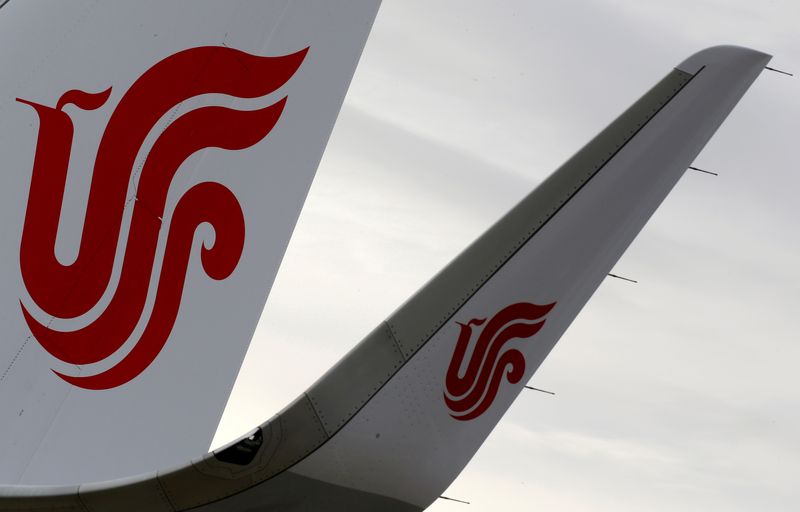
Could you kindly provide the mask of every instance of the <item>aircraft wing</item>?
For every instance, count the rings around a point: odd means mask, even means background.
[[[0,489],[0,510],[123,511],[369,510],[412,511],[427,508],[460,473],[621,255],[769,60],[768,55],[741,47],[722,46],[702,50],[679,65],[477,240],[378,327],[296,401],[240,441],[179,468],[125,481],[57,488],[11,486]]]

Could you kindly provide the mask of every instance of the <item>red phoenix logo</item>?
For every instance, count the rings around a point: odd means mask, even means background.
[[[475,419],[484,413],[493,403],[504,375],[511,384],[517,384],[525,373],[525,359],[522,353],[515,349],[502,350],[506,343],[515,338],[524,339],[535,335],[544,325],[543,318],[557,303],[542,306],[529,303],[517,303],[504,308],[487,322],[486,319],[473,319],[465,324],[459,322],[460,332],[446,377],[444,398],[453,418],[464,421]],[[473,328],[484,326],[478,335],[465,368],[464,363],[470,343],[473,338]]]
[[[177,118],[157,137],[143,164],[133,198],[128,196],[128,185],[135,180],[134,163],[150,131],[163,116],[187,99],[212,92],[240,98],[257,98],[276,91],[293,76],[305,58],[308,49],[286,56],[262,57],[226,47],[197,47],[173,54],[154,65],[132,84],[112,113],[98,147],[77,258],[67,266],[60,263],[54,254],[73,137],[73,122],[63,108],[69,104],[83,110],[97,110],[109,99],[111,88],[96,94],[72,89],[61,96],[55,108],[17,98],[35,109],[39,119],[39,132],[19,257],[22,277],[30,297],[49,317],[65,319],[80,317],[96,305],[110,284],[125,209],[132,203],[132,213],[117,286],[107,307],[85,327],[72,331],[51,330],[49,322],[39,323],[21,302],[22,312],[32,333],[45,350],[58,359],[78,366],[101,362],[120,349],[131,336],[144,311],[169,187],[184,160],[201,149],[213,147],[229,150],[247,149],[266,137],[281,116],[287,97],[262,109],[245,111],[217,106],[200,107]],[[217,182],[203,182],[192,187],[178,201],[171,216],[152,310],[140,337],[127,355],[110,369],[91,376],[72,376],[53,371],[68,383],[87,389],[108,389],[125,384],[145,370],[157,357],[171,333],[180,305],[194,233],[199,224],[209,223],[215,231],[215,241],[201,250],[201,263],[207,275],[216,280],[226,279],[237,266],[244,245],[245,225],[241,206],[231,191]]]

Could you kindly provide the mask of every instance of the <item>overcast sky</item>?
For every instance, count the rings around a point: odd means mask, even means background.
[[[665,74],[694,51],[717,44],[739,44],[774,54],[772,66],[800,72],[800,4],[792,1],[545,1],[385,0],[383,4],[225,414],[215,445],[237,437],[279,411],[462,249]],[[473,502],[470,506],[438,501],[431,511],[708,511],[797,510],[800,497],[800,338],[797,327],[800,304],[800,208],[796,149],[800,140],[800,80],[765,71],[694,164],[721,174],[687,173],[614,270],[640,284],[607,279],[530,382],[558,394],[554,396],[524,392],[446,495]]]

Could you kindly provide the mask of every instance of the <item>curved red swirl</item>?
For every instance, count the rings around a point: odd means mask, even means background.
[[[182,196],[177,205],[170,226],[166,249],[152,313],[141,337],[128,355],[115,366],[102,373],[86,377],[69,376],[55,371],[61,378],[78,387],[97,390],[115,387],[130,381],[144,371],[160,352],[173,328],[179,309],[194,234],[196,227],[205,222],[211,224],[216,234],[214,245],[210,248],[203,246],[201,253],[201,261],[204,269],[211,279],[222,280],[229,276],[237,265],[245,240],[245,227],[244,220],[238,201],[228,189],[218,183],[204,182],[193,187]]]
[[[96,304],[109,285],[135,159],[155,123],[184,100],[202,94],[217,93],[252,99],[273,92],[291,78],[303,61],[308,49],[282,57],[259,57],[226,47],[202,47],[185,50],[156,63],[129,88],[112,114],[98,148],[77,260],[64,266],[56,259],[54,248],[63,199],[73,133],[72,121],[62,109],[70,103],[86,111],[103,106],[112,90],[94,94],[74,90],[64,93],[54,108],[19,99],[34,108],[39,116],[40,126],[20,252],[21,275],[32,300],[47,314],[60,318],[73,318],[86,313]],[[230,150],[246,149],[263,139],[274,128],[286,104],[286,98],[259,110],[243,111],[220,107],[204,107],[188,112],[170,124],[156,140],[145,161],[137,187],[119,282],[107,308],[88,326],[71,332],[56,331],[37,321],[23,305],[21,309],[32,332],[41,345],[55,357],[71,364],[91,364],[107,358],[124,344],[141,318],[146,300],[169,187],[182,163],[198,150],[213,147]],[[179,209],[191,205],[198,210],[192,214],[214,225],[218,240],[239,221],[223,221],[238,216],[244,233],[240,207],[231,193],[219,184],[214,187],[196,186],[180,200],[171,222],[156,302],[143,337],[118,367],[142,366],[135,375],[148,365],[166,341],[175,320],[167,313],[180,305],[185,270],[168,269],[166,257],[174,252],[171,245],[192,237],[197,224],[181,221],[194,218]],[[215,274],[207,258],[238,262],[242,244],[217,242],[212,252],[203,252],[204,268],[212,278],[222,279],[234,269]],[[91,382],[104,382],[103,387],[114,387],[126,382],[119,370],[109,371]],[[231,199],[237,213],[207,212],[202,200],[219,202],[232,211]],[[59,375],[76,385],[89,380]],[[157,318],[164,326],[150,328]],[[179,284],[172,278],[173,274],[182,276]],[[174,234],[176,229],[187,230],[183,235]],[[171,293],[161,289],[172,285]],[[162,339],[153,342],[156,332]]]
[[[476,418],[485,412],[494,401],[504,374],[510,383],[515,384],[519,382],[525,372],[525,360],[523,354],[515,349],[502,350],[509,340],[529,338],[538,332],[544,325],[544,320],[540,320],[554,307],[556,303],[542,306],[529,303],[517,303],[506,307],[488,321],[484,319],[474,319],[465,324],[460,324],[460,332],[452,358],[446,375],[444,399],[454,418],[461,420],[468,420]],[[469,344],[472,338],[473,327],[478,327],[486,323],[479,336],[471,353],[464,374],[460,375]]]

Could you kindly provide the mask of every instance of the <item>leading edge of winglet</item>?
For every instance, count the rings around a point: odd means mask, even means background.
[[[692,74],[695,74],[705,67],[712,66],[716,67],[721,66],[727,67],[731,66],[752,65],[756,65],[762,68],[768,63],[772,56],[769,54],[748,48],[734,45],[719,45],[706,48],[695,53],[676,66],[676,69]]]

